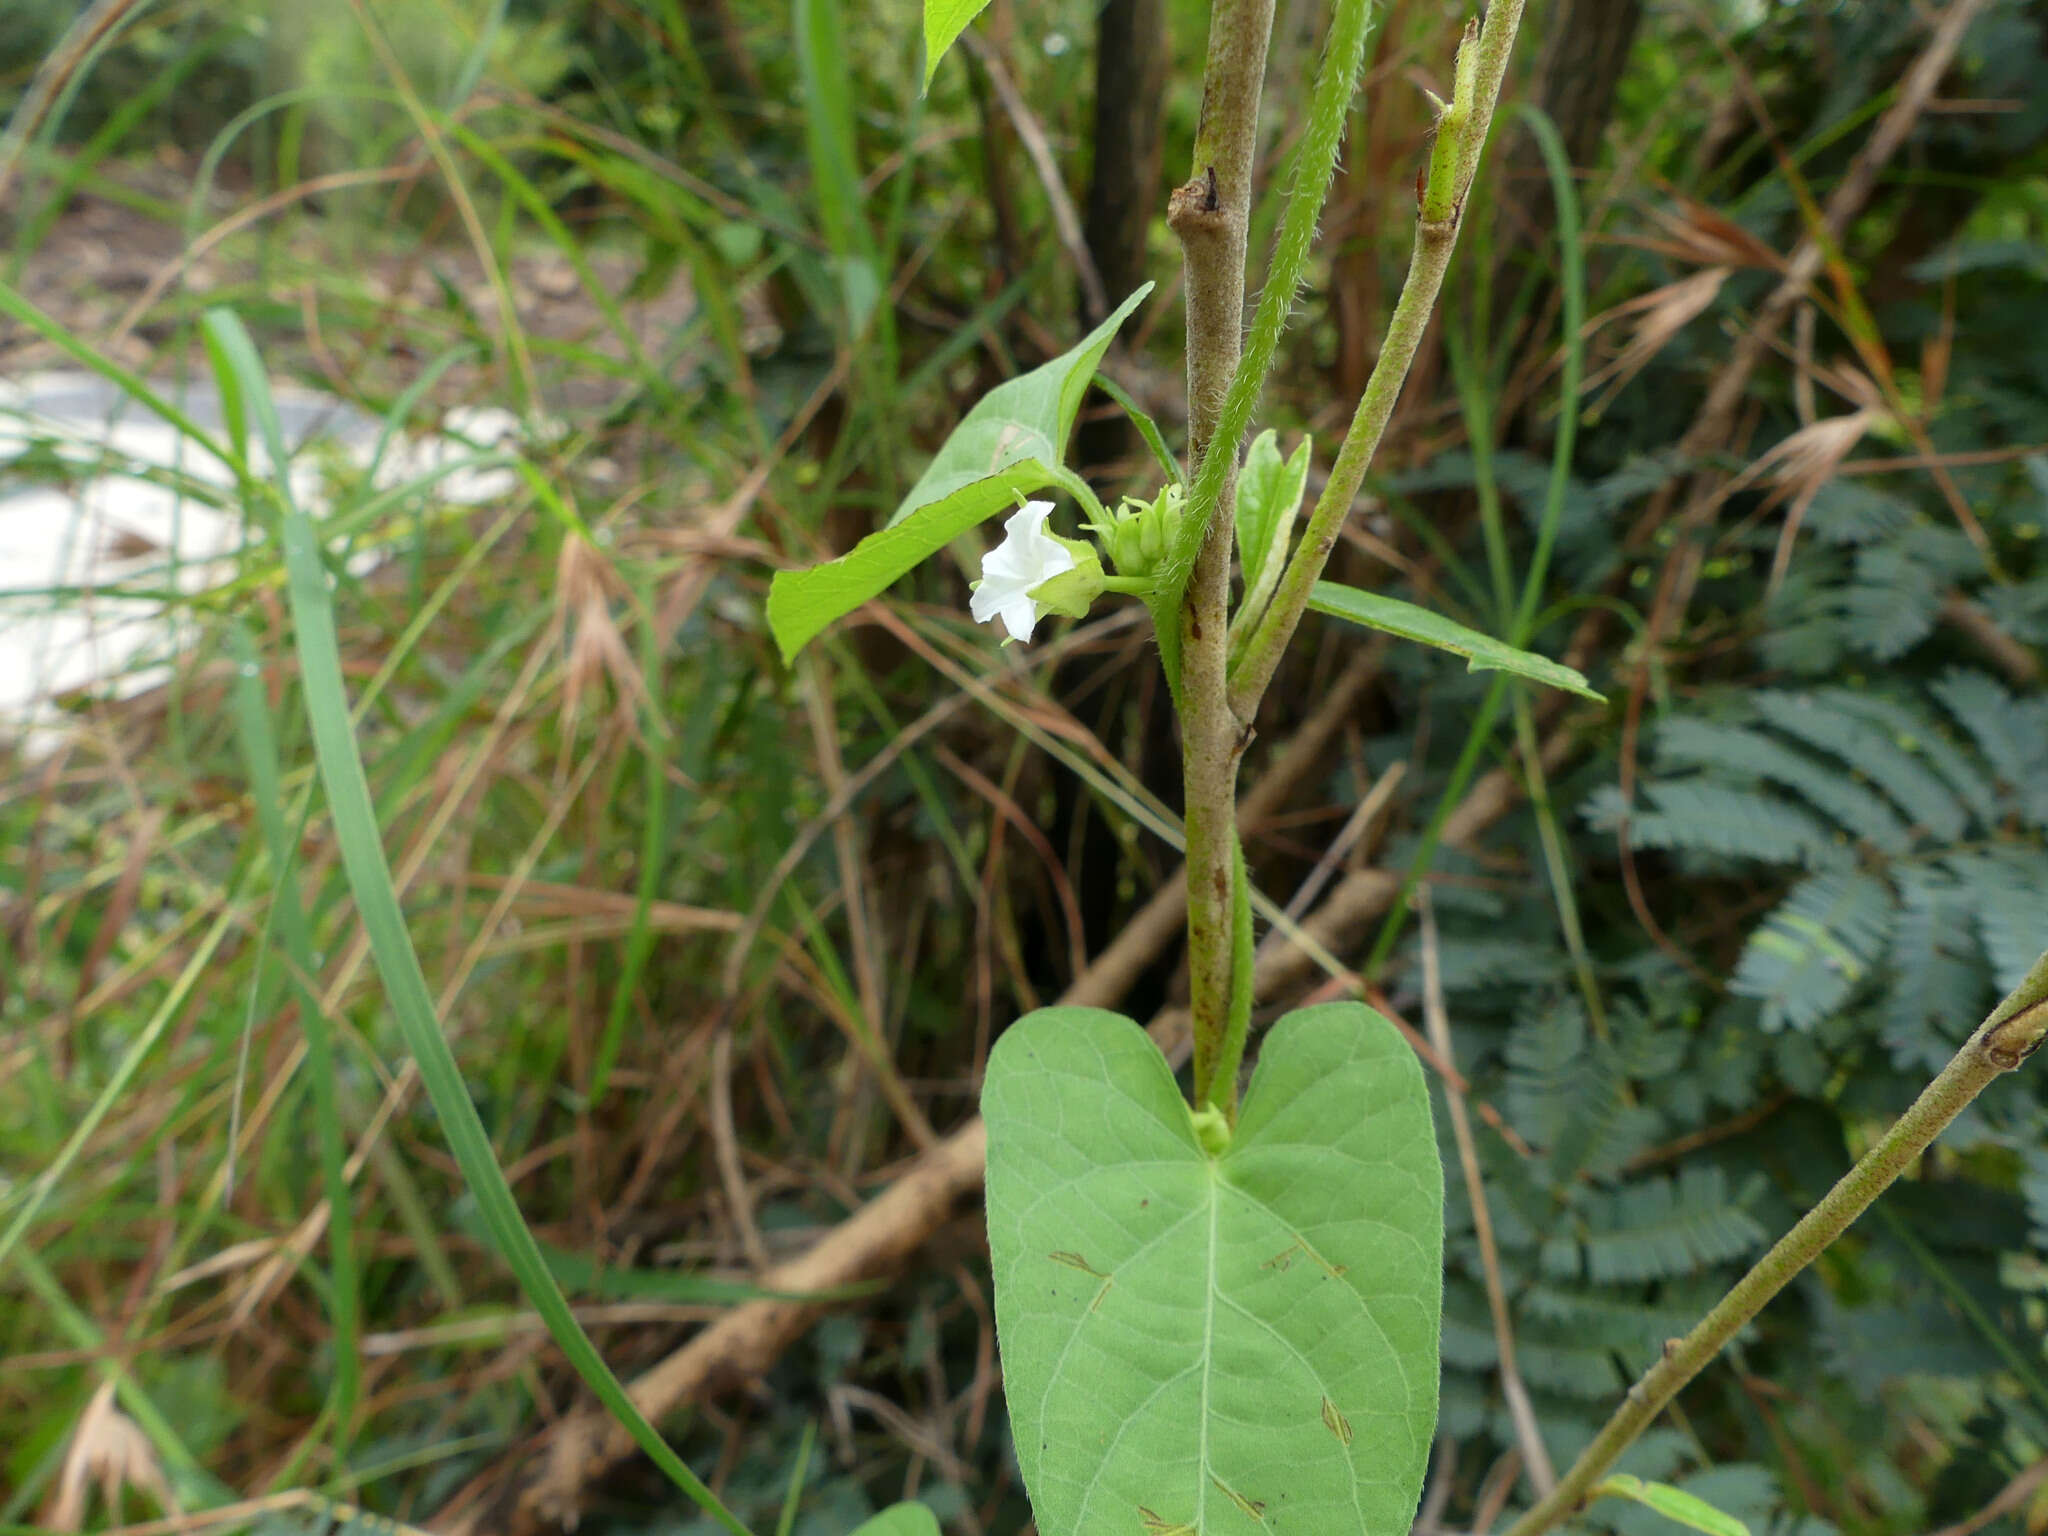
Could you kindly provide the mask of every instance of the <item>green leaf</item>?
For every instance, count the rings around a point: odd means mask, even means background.
[[[1248,591],[1257,590],[1284,557],[1287,541],[1305,493],[1312,444],[1306,436],[1290,459],[1282,461],[1275,432],[1269,429],[1255,438],[1240,473],[1236,497],[1235,516],[1239,550]]]
[[[1584,675],[1567,666],[1510,646],[1417,605],[1330,582],[1316,582],[1308,602],[1311,610],[1445,650],[1467,659],[1469,671],[1498,670],[1518,675],[1603,703],[1604,696],[1590,688]]]
[[[1013,507],[1016,496],[1041,489],[1060,479],[1064,447],[1095,369],[1119,327],[1153,286],[1147,282],[1072,350],[990,391],[962,419],[886,525],[839,558],[805,570],[778,572],[772,580],[766,614],[786,663],[829,624],[875,596],[955,538],[996,513]]]
[[[1038,1010],[1003,1034],[989,1060],[982,1105],[989,1132],[987,1202],[999,1341],[1017,1455],[1043,1536],[1119,1531],[1244,1536],[1271,1528],[1364,1536],[1406,1530],[1415,1510],[1437,1412],[1443,1188],[1426,1087],[1414,1055],[1388,1021],[1358,1003],[1299,1009],[1270,1031],[1227,1148],[1206,1154],[1166,1061],[1139,1026],[1113,1013],[1074,1007]]]
[[[940,1536],[940,1529],[936,1518],[926,1506],[913,1502],[904,1502],[890,1507],[866,1521],[853,1532],[851,1536]]]
[[[927,90],[941,60],[948,49],[966,27],[988,4],[990,0],[926,0],[924,8],[924,30],[926,58],[922,88]]]
[[[1296,518],[1304,498],[1313,442],[1305,436],[1290,460],[1281,460],[1274,431],[1268,430],[1255,438],[1239,476],[1235,508],[1236,533],[1246,592],[1232,623],[1233,630],[1248,636],[1263,614],[1282,571]]]
[[[1626,1498],[1642,1504],[1674,1521],[1713,1536],[1750,1536],[1748,1525],[1702,1499],[1669,1484],[1644,1480],[1628,1474],[1612,1474],[1594,1487],[1593,1495]]]
[[[992,389],[962,418],[890,518],[890,527],[899,526],[923,509],[941,506],[962,492],[1012,466],[1036,459],[1056,467],[1062,463],[1064,447],[1095,371],[1119,328],[1154,287],[1149,281],[1136,290],[1079,343],[1061,355]]]
[[[1162,433],[1156,422],[1124,388],[1104,373],[1096,379],[1097,386],[1122,408],[1152,453],[1168,484],[1185,487],[1185,475],[1181,466],[1167,447]]]

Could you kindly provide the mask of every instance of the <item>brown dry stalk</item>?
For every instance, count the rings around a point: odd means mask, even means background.
[[[1988,4],[1988,0],[1954,0],[1939,19],[1925,49],[1902,78],[1897,95],[1835,189],[1821,217],[1821,231],[1806,234],[1784,265],[1781,281],[1756,312],[1711,381],[1707,396],[1677,447],[1681,462],[1698,462],[1727,444],[1754,371],[1771,352],[1780,331],[1824,268],[1828,250],[1838,244],[1848,226],[1862,211],[1880,174],[1925,111],[1968,26]],[[1668,523],[1681,486],[1675,478],[1660,489],[1629,533],[1626,548],[1643,551]],[[1720,476],[1703,476],[1692,482],[1681,522],[1691,528],[1710,520],[1721,501]],[[1572,650],[1589,649],[1609,619],[1605,609],[1593,609],[1573,637]],[[1681,565],[1686,540],[1667,561],[1667,579]],[[1646,659],[1653,651],[1660,632],[1654,628],[1642,650]]]
[[[2015,686],[2025,688],[2039,681],[2042,671],[2041,659],[2035,652],[2005,631],[1987,611],[1957,590],[1948,596],[1940,610],[1941,619],[1976,644],[2006,675]]]
[[[1531,1402],[1518,1370],[1511,1314],[1500,1266],[1478,1153],[1464,1096],[1454,1082],[1445,1081],[1445,1101],[1454,1134],[1483,1269],[1486,1292],[1495,1335],[1500,1382],[1524,1465],[1537,1496],[1549,1495],[1557,1481]],[[1424,975],[1424,1015],[1430,1043],[1448,1067],[1456,1064],[1441,972],[1438,934],[1426,885],[1416,894]]]
[[[1828,255],[1870,198],[1879,174],[1923,115],[1967,28],[1984,11],[1990,0],[1954,0],[1940,16],[1926,47],[1901,79],[1895,99],[1848,168],[1829,199],[1821,219],[1822,230],[1804,237],[1786,264],[1784,277],[1764,302],[1711,387],[1707,399],[1681,446],[1691,457],[1725,441],[1752,374],[1770,350],[1775,335],[1823,269]]]
[[[69,29],[37,67],[0,139],[0,206],[8,205],[13,181],[48,112],[58,101],[74,76],[134,13],[146,8],[139,0],[100,0],[79,14]]]
[[[1014,126],[1046,196],[1057,235],[1075,272],[1089,324],[1097,323],[1110,310],[1107,294],[1083,232],[1081,221],[1056,164],[1047,135],[1012,78],[1000,52],[972,29],[962,33],[958,41],[983,65],[1000,104]]]

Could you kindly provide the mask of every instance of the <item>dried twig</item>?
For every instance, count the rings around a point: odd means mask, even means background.
[[[756,1223],[741,1164],[731,1102],[732,1032],[729,1025],[719,1027],[713,1043],[711,1075],[710,1118],[715,1160],[729,1213],[754,1274],[764,1273],[771,1267],[766,1247]]]
[[[1557,1479],[1530,1401],[1516,1365],[1514,1335],[1476,1146],[1462,1091],[1446,1077],[1445,1097],[1472,1214],[1495,1336],[1501,1383],[1523,1462],[1538,1497],[1548,1496]],[[1427,885],[1416,890],[1424,984],[1424,1018],[1430,1042],[1445,1063],[1454,1065],[1455,1059],[1442,981],[1438,937]]]
[[[2019,1473],[1975,1515],[1934,1532],[1931,1536],[1972,1536],[1994,1522],[2025,1506],[2048,1481],[2048,1455],[2037,1459]]]
[[[1729,443],[1753,373],[1775,346],[1780,330],[1806,296],[1850,223],[1864,208],[1880,174],[1922,115],[1969,26],[1990,0],[1953,0],[1936,23],[1928,43],[1902,78],[1896,96],[1835,188],[1821,216],[1784,264],[1784,275],[1737,340],[1675,452],[1682,465],[1703,463]],[[1696,967],[1663,936],[1643,898],[1635,868],[1627,810],[1634,798],[1641,719],[1652,670],[1666,635],[1684,613],[1704,562],[1706,536],[1728,492],[1725,477],[1710,471],[1694,476],[1683,489],[1686,498],[1676,523],[1679,537],[1665,560],[1630,682],[1621,743],[1619,781],[1623,810],[1615,830],[1625,888],[1644,929],[1683,966]],[[1676,479],[1662,487],[1627,537],[1627,549],[1639,552],[1664,530],[1682,488]],[[1581,628],[1587,638],[1606,620],[1596,610]]]
[[[1001,105],[1014,126],[1046,194],[1057,235],[1075,269],[1088,319],[1094,324],[1108,313],[1110,306],[1074,204],[1061,177],[1042,126],[1024,100],[999,53],[982,37],[972,29],[962,33],[959,40],[983,66]]]
[[[1940,610],[1940,618],[1976,644],[2000,669],[2015,686],[2028,687],[2041,678],[2042,664],[2037,654],[2002,628],[1982,607],[1957,590],[1948,596]]]
[[[1308,876],[1289,901],[1284,913],[1291,920],[1298,920],[1320,894],[1337,869],[1365,839],[1366,834],[1381,817],[1405,775],[1406,763],[1397,761],[1381,774],[1355,808]]]

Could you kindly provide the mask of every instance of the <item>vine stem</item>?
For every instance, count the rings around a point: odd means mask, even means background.
[[[1583,1507],[1606,1472],[1682,1388],[1716,1356],[1728,1340],[1825,1249],[1880,1195],[1993,1080],[2021,1065],[2048,1038],[2048,953],[2044,953],[2017,987],[1999,1005],[1878,1143],[1869,1149],[1817,1205],[1762,1258],[1684,1338],[1667,1341],[1661,1357],[1628,1392],[1622,1404],[1557,1485],[1509,1528],[1504,1536],[1541,1536]]]
[[[1156,611],[1163,649],[1181,708],[1190,972],[1197,1105],[1212,1102],[1229,1019],[1232,988],[1232,850],[1236,770],[1243,743],[1227,706],[1226,653],[1236,440],[1217,436],[1224,402],[1241,362],[1246,258],[1259,109],[1274,7],[1273,0],[1216,0],[1211,15],[1203,99],[1191,179],[1173,193],[1167,219],[1183,245],[1191,470],[1199,483],[1212,488],[1206,507],[1183,519],[1185,541],[1196,549],[1176,605]],[[1234,1082],[1221,1090],[1233,1099]]]
[[[1249,737],[1249,721],[1230,708],[1228,603],[1238,451],[1258,403],[1313,245],[1316,225],[1332,179],[1372,18],[1371,0],[1337,0],[1291,188],[1249,339],[1240,346],[1250,163],[1247,159],[1241,205],[1232,207],[1233,186],[1197,144],[1196,177],[1176,192],[1169,219],[1184,241],[1189,278],[1189,369],[1193,460],[1189,506],[1161,577],[1162,590],[1182,593],[1176,613],[1178,653],[1166,653],[1181,682],[1188,862],[1191,993],[1194,1020],[1196,1101],[1234,1115],[1236,1070],[1248,1025],[1250,947],[1236,920],[1245,910],[1241,854],[1233,835],[1237,767]],[[1211,36],[1211,77],[1205,88],[1204,132],[1216,125],[1220,104],[1249,112],[1246,133],[1256,118],[1256,96],[1216,86],[1218,38],[1243,40],[1244,20],[1219,5]],[[1196,325],[1197,297],[1222,283],[1219,274],[1204,274],[1208,288],[1197,287],[1196,271],[1213,259],[1227,262],[1236,286],[1215,327]],[[1215,251],[1209,226],[1234,212],[1240,217],[1235,247],[1226,257]],[[1230,369],[1218,371],[1201,351],[1230,349]],[[1269,4],[1258,21],[1260,66],[1271,17]]]
[[[1244,644],[1240,660],[1229,680],[1228,701],[1237,718],[1251,720],[1308,603],[1310,592],[1326,564],[1395,407],[1427,327],[1456,246],[1465,201],[1485,146],[1523,12],[1523,0],[1494,0],[1476,34],[1468,31],[1456,69],[1457,95],[1440,120],[1440,139],[1422,196],[1410,266],[1376,362],[1323,491],[1262,618]]]

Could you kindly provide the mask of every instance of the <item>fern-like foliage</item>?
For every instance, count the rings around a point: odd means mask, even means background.
[[[1988,674],[1953,668],[1920,694],[1835,688],[1738,694],[1660,723],[1654,737],[1654,769],[1626,826],[1634,845],[1723,861],[1801,867],[1809,871],[1753,931],[1735,968],[1730,991],[1756,1001],[1764,1030],[1811,1029],[1876,992],[1884,993],[1884,1038],[1899,1067],[1919,1071],[1945,1061],[1994,988],[2012,985],[2048,939],[2048,703],[2017,697]],[[1618,790],[1596,791],[1582,810],[1593,827],[1612,830],[1624,821]]]
[[[1694,779],[1656,783],[1643,787],[1644,808],[1626,815],[1632,843],[1645,848],[1699,851],[1728,858],[1780,864],[1816,866],[1840,861],[1841,853],[1824,822],[1805,810],[1756,789]],[[1626,812],[1618,790],[1610,786],[1598,790],[1586,806],[1586,817],[1595,830],[1612,831],[1620,825]]]
[[[1586,1272],[1595,1281],[1657,1280],[1693,1274],[1707,1267],[1745,1256],[1757,1248],[1765,1236],[1759,1224],[1733,1199],[1720,1170],[1709,1165],[1685,1168],[1677,1178],[1644,1179],[1587,1201],[1588,1228],[1584,1241]]]
[[[1879,965],[1893,931],[1895,904],[1893,893],[1880,879],[1853,869],[1819,873],[1804,879],[1752,935],[1736,968],[1730,990],[1763,1002],[1763,1028],[1808,1027],[1834,1012]]]
[[[1732,1266],[1758,1250],[1766,1230],[1753,1210],[1754,1181],[1737,1185],[1721,1168],[1704,1162],[1673,1167],[1657,1150],[1673,1129],[1664,1109],[1647,1102],[1639,1084],[1682,1074],[1705,1040],[1652,1005],[1623,1001],[1596,1031],[1578,997],[1553,989],[1526,994],[1502,1040],[1496,1103],[1533,1155],[1522,1157],[1493,1137],[1481,1144],[1488,1200],[1513,1311],[1518,1369],[1549,1426],[1590,1418],[1670,1336],[1683,1332],[1724,1285]],[[1459,1434],[1479,1427],[1485,1412],[1484,1377],[1497,1367],[1496,1344],[1484,1291],[1484,1268],[1461,1183],[1451,1187],[1444,1335],[1446,1431]]]

